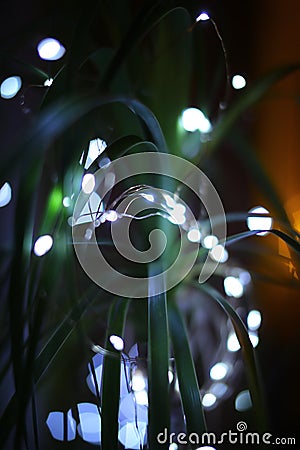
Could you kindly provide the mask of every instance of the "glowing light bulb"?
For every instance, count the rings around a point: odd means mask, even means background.
[[[42,256],[44,255],[52,248],[53,244],[53,238],[49,235],[42,235],[44,236],[40,236],[36,241],[34,245],[34,252],[36,256]]]
[[[271,230],[273,221],[271,217],[263,217],[264,214],[269,214],[269,211],[265,208],[261,206],[258,206],[253,208],[249,210],[249,213],[254,213],[259,215],[263,215],[260,217],[248,217],[247,220],[247,225],[249,229],[249,230],[253,231],[266,230]],[[259,233],[256,235],[263,236],[269,233],[268,232],[268,231],[263,231]]]
[[[207,393],[203,396],[202,401],[203,406],[208,408],[214,405],[215,404],[217,399],[215,395],[211,393]]]
[[[7,182],[1,187],[0,192],[0,207],[3,207],[7,205],[11,201],[12,195],[12,190],[10,184]]]
[[[39,55],[41,59],[54,61],[59,59],[64,55],[66,50],[65,49],[63,45],[56,39],[52,38],[46,38],[39,42],[37,49]]]
[[[197,130],[198,130],[203,133],[207,133],[211,131],[212,127],[210,122],[209,120],[200,109],[196,108],[188,108],[183,111],[181,119],[183,128],[187,131],[193,132]]]
[[[244,289],[243,285],[239,279],[232,276],[229,276],[224,279],[224,289],[227,296],[231,296],[236,298],[240,298],[243,294],[244,293]]]
[[[212,249],[214,247],[218,244],[218,238],[216,236],[212,235],[209,235],[204,238],[202,243],[204,247],[208,249]]]
[[[257,330],[260,327],[262,319],[261,314],[258,310],[251,310],[248,315],[247,320],[247,324],[249,329],[253,331]]]
[[[228,365],[224,363],[221,362],[216,364],[210,369],[210,377],[214,380],[221,380],[226,377],[226,376],[228,372]]]
[[[87,194],[88,194],[92,193],[95,187],[95,178],[93,174],[88,173],[86,174],[85,174],[82,180],[82,191]]]
[[[246,81],[244,77],[240,75],[237,74],[232,77],[232,85],[234,89],[238,90],[244,88],[246,85]]]
[[[207,13],[203,12],[196,18],[196,22],[201,21],[206,21],[210,19],[209,15]]]
[[[6,99],[10,99],[14,97],[18,92],[21,88],[22,82],[21,78],[18,76],[12,76],[8,78],[7,78],[1,83],[0,90],[0,94],[2,98]]]
[[[111,343],[116,350],[121,351],[124,349],[124,343],[123,339],[119,336],[115,335],[111,335],[109,339]]]
[[[235,352],[239,350],[241,348],[239,342],[235,333],[231,333],[228,338],[227,343],[227,349],[231,352]]]

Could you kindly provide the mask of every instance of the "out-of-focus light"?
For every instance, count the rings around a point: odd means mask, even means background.
[[[214,246],[210,251],[209,253],[211,258],[218,262],[223,263],[227,261],[228,259],[228,254],[227,250],[223,246],[219,244],[219,245]]]
[[[1,83],[0,90],[0,94],[2,98],[6,99],[10,99],[14,97],[18,92],[21,88],[22,82],[21,78],[18,76],[12,76],[7,78]]]
[[[193,132],[197,130],[198,130],[203,133],[207,133],[211,131],[213,129],[209,120],[200,109],[196,108],[188,108],[183,111],[181,119],[183,128],[187,131]]]
[[[195,242],[200,242],[201,238],[201,234],[198,228],[193,228],[189,230],[187,234],[187,238],[190,242],[197,243]]]
[[[250,340],[252,344],[252,345],[254,348],[257,347],[258,343],[259,343],[259,339],[258,335],[254,332],[250,332],[249,335]]]
[[[93,174],[88,173],[86,174],[85,174],[82,180],[82,189],[84,193],[88,194],[92,193],[95,187],[95,178]]]
[[[53,78],[48,78],[50,79],[46,79],[44,82],[44,86],[46,87],[50,87],[53,83],[54,79],[53,81]]]
[[[63,45],[56,39],[52,38],[46,38],[39,42],[37,49],[39,55],[41,59],[54,61],[59,59],[64,55],[66,50],[65,49]]]
[[[237,74],[232,77],[232,86],[233,88],[238,90],[244,88],[246,85],[246,79],[242,76]]]
[[[247,323],[249,330],[255,331],[256,330],[260,327],[262,319],[261,314],[258,310],[251,310],[248,315],[247,318]]]
[[[127,422],[124,426],[120,427],[118,438],[120,442],[124,445],[125,449],[140,450],[140,448],[143,448],[146,443],[147,425],[145,422],[134,421],[132,422]]]
[[[116,211],[112,210],[109,211],[103,214],[103,218],[105,221],[114,222],[118,219],[118,215]]]
[[[226,392],[228,391],[228,387],[225,383],[219,382],[218,383],[214,383],[210,388],[211,393],[213,393],[218,398],[219,398],[223,397]]]
[[[247,271],[243,271],[239,273],[239,278],[243,285],[248,285],[251,281],[251,276],[249,272]]]
[[[204,247],[208,249],[212,249],[214,247],[218,244],[218,238],[216,236],[212,235],[209,235],[204,238],[202,243]]]
[[[173,208],[175,207],[177,203],[173,197],[168,194],[163,194],[164,199],[165,197],[166,204],[169,208]]]
[[[7,205],[11,201],[12,195],[12,190],[10,184],[7,182],[1,187],[0,192],[0,207],[3,207]]]
[[[253,231],[266,230],[271,230],[273,221],[271,217],[263,217],[264,214],[270,214],[268,210],[262,206],[258,206],[253,208],[249,210],[249,213],[254,213],[260,215],[261,213],[262,217],[248,217],[247,220],[247,225],[249,229],[249,230]],[[256,235],[263,236],[269,233],[268,232],[268,231],[263,231],[259,233]]]
[[[97,405],[90,403],[80,403],[77,405],[79,416],[80,422],[78,426],[78,432],[84,441],[94,444],[101,444],[101,419],[99,411]]]
[[[228,372],[228,365],[224,363],[220,362],[221,363],[216,363],[210,370],[210,377],[214,380],[221,380],[226,377],[226,376]]]
[[[207,446],[202,446],[200,447],[199,447],[195,450],[216,450],[215,447]]]
[[[136,403],[140,405],[148,406],[148,395],[146,390],[144,388],[143,390],[135,392],[135,395]]]
[[[245,391],[241,391],[237,396],[235,400],[235,406],[236,410],[242,412],[247,410],[251,408],[252,406],[252,402],[249,390],[243,390]]]
[[[36,256],[42,256],[44,255],[52,248],[53,244],[53,238],[49,235],[42,235],[44,236],[40,236],[36,241],[34,245],[34,252]]]
[[[139,370],[137,370],[133,373],[132,378],[132,387],[133,391],[140,391],[144,390],[146,386],[145,379],[143,373]]]
[[[115,335],[111,335],[109,338],[110,342],[116,350],[121,351],[124,349],[124,343],[123,339],[119,336]]]
[[[178,445],[175,443],[171,443],[169,446],[169,450],[178,450]]]
[[[196,18],[196,22],[201,21],[206,21],[210,19],[209,15],[207,13],[203,12]]]
[[[229,276],[224,279],[224,290],[227,296],[231,296],[236,298],[240,298],[243,294],[244,290],[243,285],[239,279],[235,277],[231,276]]]
[[[71,203],[71,198],[67,196],[65,197],[64,197],[62,202],[64,207],[66,208],[70,207]]]
[[[71,409],[67,414],[67,420],[65,423],[64,417],[65,413],[58,411],[54,411],[49,413],[46,423],[53,438],[57,440],[64,441],[64,440],[69,441],[75,439],[76,433],[76,422],[72,415]],[[65,425],[67,429],[65,431]]]
[[[239,350],[240,349],[240,345],[236,335],[235,333],[231,333],[228,338],[227,343],[227,349],[231,352],[235,352]]]
[[[107,146],[106,142],[103,140],[99,138],[90,141],[86,161],[84,167],[86,169],[88,169],[91,165],[98,157],[99,155],[103,153]]]
[[[207,393],[203,395],[202,402],[203,406],[208,408],[214,405],[215,404],[217,399],[215,395],[211,393]]]

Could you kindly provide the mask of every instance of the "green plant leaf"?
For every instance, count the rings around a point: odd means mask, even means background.
[[[258,369],[258,365],[253,347],[246,328],[243,322],[237,313],[219,292],[207,283],[204,284],[198,284],[198,288],[207,294],[219,304],[229,317],[231,321],[238,340],[241,346],[243,354],[249,386],[249,388],[253,404],[254,416],[257,421],[258,429],[260,431],[265,431],[267,422],[266,415],[266,410],[264,400],[264,396],[261,385]]]
[[[187,432],[188,434],[195,433],[200,437],[206,430],[205,419],[200,395],[200,391],[195,370],[194,364],[191,353],[186,329],[183,318],[174,301],[170,301],[168,304],[168,317],[171,339],[173,348],[181,398],[186,422]]]
[[[116,299],[111,306],[108,323],[106,342],[106,347],[115,357],[108,355],[104,355],[101,394],[102,398],[101,409],[101,441],[103,450],[115,450],[118,446],[118,419],[120,392],[121,353],[113,347],[109,340],[110,335],[124,336],[123,335],[127,311],[129,306],[129,300],[121,299]]]

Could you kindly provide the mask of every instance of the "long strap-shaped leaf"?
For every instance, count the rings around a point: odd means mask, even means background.
[[[109,316],[106,343],[106,348],[115,355],[112,356],[108,355],[104,355],[103,371],[101,391],[102,400],[101,409],[101,434],[102,450],[116,450],[118,447],[118,419],[120,392],[120,375],[121,353],[113,348],[109,340],[110,335],[115,335],[122,336],[127,312],[129,304],[129,300],[119,298],[114,301],[111,307]]]
[[[176,304],[173,301],[168,304],[168,314],[170,333],[174,354],[176,367],[182,403],[186,420],[187,434],[195,433],[199,436],[205,432],[206,428],[205,420],[195,368],[190,349],[185,325],[181,314]]]
[[[159,286],[153,282],[150,275],[154,275],[156,271],[154,266],[150,266],[149,273],[148,323],[148,355],[149,365],[148,369],[149,385],[149,449],[154,450],[168,450],[168,444],[159,444],[157,438],[158,434],[166,430],[168,436],[169,428],[169,384],[168,379],[169,357],[168,326],[167,320],[166,293],[156,294],[161,290]]]
[[[229,317],[233,326],[238,340],[242,348],[251,397],[253,402],[254,416],[257,421],[258,430],[262,431],[266,429],[267,420],[266,419],[264,399],[258,372],[258,367],[253,347],[246,328],[242,320],[231,306],[219,292],[211,286],[206,283],[198,286],[201,290],[205,292],[220,305]]]

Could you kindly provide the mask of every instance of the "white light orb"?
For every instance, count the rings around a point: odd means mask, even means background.
[[[256,333],[252,331],[252,332],[249,333],[249,338],[251,342],[251,343],[254,348],[257,347],[257,346],[259,342],[259,337]]]
[[[232,87],[237,90],[244,88],[246,85],[246,79],[242,76],[237,74],[232,77]]]
[[[132,378],[132,387],[133,391],[141,391],[145,389],[146,388],[146,384],[144,375],[143,374],[140,370],[137,370],[133,373]]]
[[[12,195],[12,190],[10,184],[7,182],[1,187],[0,192],[0,207],[3,207],[7,205],[11,201]]]
[[[53,240],[52,236],[48,235],[42,235],[44,236],[40,236],[36,241],[34,245],[34,252],[36,256],[42,256],[46,254],[52,248],[53,244]]]
[[[245,391],[241,391],[237,396],[235,400],[235,409],[238,411],[242,412],[248,410],[252,407],[252,402],[249,390],[243,390]]]
[[[209,120],[200,109],[192,107],[193,108],[188,108],[183,111],[181,119],[183,128],[187,131],[193,132],[197,130],[198,130],[203,133],[207,133],[211,131],[212,127],[210,122]]]
[[[228,338],[227,343],[227,349],[231,352],[235,352],[239,350],[241,348],[239,342],[235,333],[231,333]]]
[[[235,277],[231,276],[229,276],[224,279],[224,290],[227,296],[236,297],[234,298],[239,298],[243,295],[244,291],[244,289],[243,285],[239,279]]]
[[[210,19],[209,15],[205,12],[203,12],[196,18],[196,22],[201,21],[206,21]]]
[[[201,234],[198,228],[192,228],[188,231],[187,235],[187,239],[191,242],[195,243],[199,243],[201,239]]]
[[[211,258],[217,262],[223,263],[227,261],[228,259],[228,253],[224,246],[219,244],[219,245],[214,246],[210,251],[209,254]]]
[[[54,79],[53,81],[53,78],[48,78],[50,79],[46,79],[44,82],[44,86],[46,87],[50,87],[53,83]]]
[[[248,217],[247,220],[247,225],[250,231],[255,231],[264,230],[256,235],[263,236],[269,233],[266,230],[271,230],[273,221],[271,217],[263,217],[263,215],[270,214],[268,210],[262,206],[258,206],[253,208],[249,210],[249,213],[254,213],[262,216],[260,217]]]
[[[143,389],[143,390],[135,392],[135,399],[137,404],[140,405],[148,406],[148,394],[146,390],[147,389]]]
[[[115,335],[111,335],[109,338],[110,343],[111,343],[116,350],[121,351],[124,349],[124,343],[123,339],[119,336]]]
[[[0,94],[2,98],[6,99],[10,99],[14,97],[18,92],[21,88],[22,82],[21,78],[18,76],[12,76],[7,78],[1,83],[0,90]]]
[[[95,187],[95,178],[93,174],[88,173],[84,175],[82,181],[82,190],[85,194],[89,194],[92,193]]]
[[[41,59],[54,61],[59,59],[64,55],[66,50],[62,44],[56,39],[52,38],[46,38],[39,42],[37,49],[39,55]]]
[[[64,207],[67,208],[71,206],[71,198],[67,196],[64,197],[62,202]]]
[[[221,380],[225,378],[228,372],[228,365],[224,363],[220,362],[218,363],[216,363],[210,370],[210,377],[214,380]]]
[[[202,402],[203,406],[208,408],[213,406],[216,403],[217,399],[215,395],[211,393],[207,392],[209,393],[204,394],[203,399],[202,397]]]
[[[255,331],[256,330],[260,327],[262,319],[262,317],[260,311],[256,310],[251,310],[248,314],[247,319],[247,323],[249,330]]]
[[[210,388],[211,393],[213,393],[218,398],[222,398],[228,390],[228,387],[225,383],[221,382],[217,382],[219,383],[214,383]]]

